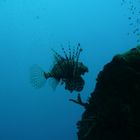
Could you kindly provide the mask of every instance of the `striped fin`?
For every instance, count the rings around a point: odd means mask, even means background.
[[[45,83],[46,82],[46,78],[44,74],[44,71],[37,65],[33,65],[30,70],[30,83],[31,83],[33,87],[37,88],[41,88]],[[48,77],[49,79],[49,74]]]

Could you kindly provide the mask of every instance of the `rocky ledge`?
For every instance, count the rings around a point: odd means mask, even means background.
[[[136,46],[138,47],[132,49],[126,53],[117,55],[113,57],[112,61],[104,66],[103,70],[98,74],[96,86],[94,91],[92,92],[88,102],[83,104],[79,95],[78,100],[72,100],[84,106],[85,110],[80,121],[77,123],[78,131],[78,140],[140,140],[140,83],[140,46]]]

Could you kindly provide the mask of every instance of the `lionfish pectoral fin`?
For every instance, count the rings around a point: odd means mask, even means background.
[[[40,88],[45,84],[46,80],[45,74],[43,70],[37,65],[33,65],[30,70],[30,81],[33,86],[34,87],[36,88]]]
[[[59,79],[51,78],[49,80],[49,84],[53,90],[56,90],[56,88],[58,85],[60,81]]]

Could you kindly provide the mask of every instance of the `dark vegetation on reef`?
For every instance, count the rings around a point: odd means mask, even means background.
[[[98,75],[95,90],[91,93],[91,97],[89,99],[88,103],[83,103],[80,96],[79,94],[77,100],[71,100],[74,102],[80,104],[85,107],[85,111],[82,116],[82,119],[77,123],[78,131],[78,140],[140,140],[140,83],[140,45],[123,54],[115,56],[110,63],[106,64],[103,69]]]

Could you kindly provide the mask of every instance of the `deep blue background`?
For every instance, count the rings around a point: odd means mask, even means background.
[[[30,84],[29,75],[30,68],[33,64],[37,64],[46,71],[49,71],[53,63],[53,54],[50,48],[54,48],[56,51],[61,52],[61,44],[67,47],[69,41],[72,46],[76,46],[79,41],[83,50],[80,59],[82,61],[89,67],[89,73],[84,76],[86,83],[84,89],[81,93],[83,100],[86,101],[93,90],[96,83],[95,79],[99,71],[102,70],[103,65],[110,61],[115,54],[124,52],[129,49],[134,47],[139,43],[136,35],[132,33],[135,27],[136,26],[129,26],[130,22],[127,18],[132,15],[130,7],[133,1],[134,6],[140,7],[138,0],[125,0],[122,4],[121,0],[40,0],[0,0],[0,140],[77,140],[76,131],[77,133],[76,125],[77,121],[81,119],[81,115],[84,110],[83,108],[73,103],[68,101],[71,98],[77,98],[77,92],[71,93],[65,91],[63,86],[58,86],[54,92],[49,85],[49,82],[42,88],[38,90],[34,89]],[[133,19],[136,19],[140,15],[133,13]],[[135,20],[133,22],[135,25]]]

